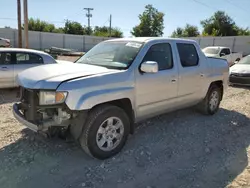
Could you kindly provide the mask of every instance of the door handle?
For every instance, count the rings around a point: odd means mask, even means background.
[[[176,79],[172,79],[171,82],[174,83],[178,80]]]
[[[201,72],[200,77],[204,77],[204,73],[203,75]]]
[[[8,68],[6,67],[1,67],[2,72],[3,71],[7,71]]]

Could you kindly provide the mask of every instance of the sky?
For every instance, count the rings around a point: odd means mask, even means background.
[[[29,17],[37,18],[55,24],[55,26],[59,27],[63,26],[66,19],[79,22],[83,25],[87,25],[86,11],[82,9],[87,7],[94,8],[92,12],[93,16],[91,19],[91,26],[109,26],[109,15],[112,14],[112,26],[120,28],[123,32],[125,37],[131,36],[130,32],[133,27],[139,23],[138,15],[144,11],[145,5],[150,4],[165,14],[164,21],[164,36],[170,36],[173,31],[178,27],[183,27],[187,23],[198,26],[199,30],[203,30],[200,24],[200,21],[210,17],[216,10],[222,10],[232,17],[238,26],[250,28],[250,13],[247,9],[250,5],[250,0],[127,0],[123,1],[115,0],[107,0],[105,1],[99,0],[28,0],[28,15]],[[0,24],[0,28],[7,26],[14,28],[17,28],[17,11],[16,0],[0,0],[1,4]]]

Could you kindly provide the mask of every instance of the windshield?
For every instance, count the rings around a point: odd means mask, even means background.
[[[95,65],[113,69],[127,69],[131,64],[137,55],[143,44],[144,43],[134,42],[129,42],[125,41],[119,42],[115,41],[117,42],[108,41],[110,42],[106,42],[100,43],[93,48],[75,62],[75,63],[79,63]]]
[[[245,56],[247,57],[242,58],[237,64],[250,64],[250,56]]]
[[[211,54],[218,54],[220,49],[218,48],[205,48],[202,50],[204,53]]]

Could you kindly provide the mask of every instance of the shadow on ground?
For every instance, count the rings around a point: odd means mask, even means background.
[[[18,101],[18,95],[19,89],[15,88],[11,89],[0,89],[0,106],[1,104],[12,103]]]
[[[55,188],[82,187],[102,187],[106,188],[113,187],[135,187],[140,188],[145,187],[183,187],[187,188],[200,187],[224,187],[245,169],[248,165],[248,161],[246,148],[250,145],[250,121],[246,116],[234,111],[229,111],[225,109],[221,109],[215,116],[203,116],[191,110],[184,110],[169,114],[157,117],[145,122],[138,127],[135,134],[131,136],[122,152],[113,158],[105,161],[96,160],[89,157],[74,143],[66,143],[58,139],[49,140],[41,137],[26,129],[23,130],[23,138],[14,143],[7,146],[0,151],[0,186],[6,188],[31,188],[35,187],[38,188],[51,187]]]
[[[250,86],[246,86],[234,85],[230,85],[230,87],[234,88],[243,89],[250,90]]]

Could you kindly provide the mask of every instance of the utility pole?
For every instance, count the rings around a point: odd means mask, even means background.
[[[18,47],[21,48],[22,48],[22,35],[21,20],[21,0],[17,0],[17,8],[18,22]]]
[[[109,29],[109,37],[111,37],[112,25],[112,15],[110,15],[110,17],[109,22],[110,20]]]
[[[23,0],[24,8],[24,26],[25,40],[25,47],[28,48],[29,48],[28,32],[28,4],[27,0]]]
[[[93,15],[89,12],[95,9],[91,8],[85,8],[83,9],[88,11],[87,12],[86,16],[88,19],[88,29],[90,35],[90,19],[92,16]]]

